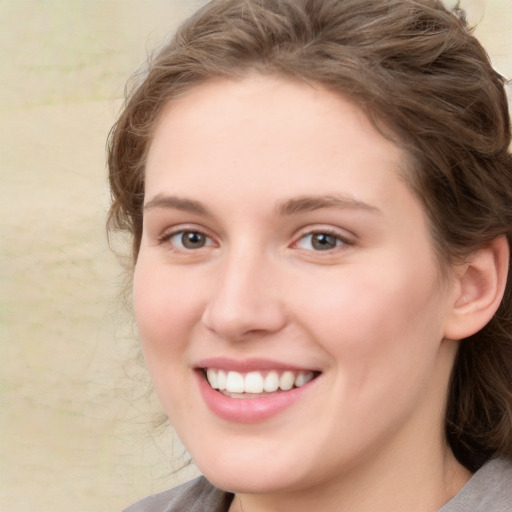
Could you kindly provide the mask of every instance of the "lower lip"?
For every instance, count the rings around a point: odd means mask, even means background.
[[[314,379],[303,386],[287,391],[277,392],[261,398],[233,398],[224,395],[210,386],[204,376],[202,372],[197,372],[197,376],[199,383],[200,392],[206,404],[211,411],[219,417],[227,421],[239,423],[255,423],[264,421],[278,414],[292,405],[302,397],[309,389],[317,379]]]

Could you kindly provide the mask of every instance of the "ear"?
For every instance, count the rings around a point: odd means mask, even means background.
[[[500,305],[506,287],[509,261],[509,246],[505,236],[500,236],[479,249],[463,264],[455,268],[456,278],[454,300],[445,327],[444,338],[454,340],[459,340],[474,334],[483,328],[492,318]]]

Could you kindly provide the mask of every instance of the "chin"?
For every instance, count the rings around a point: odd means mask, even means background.
[[[269,459],[263,464],[259,461],[252,464],[231,462],[223,458],[212,465],[208,462],[202,461],[196,462],[196,464],[204,476],[215,486],[221,489],[232,493],[255,494],[268,494],[290,490],[296,487],[300,487],[301,476],[290,472],[290,465],[284,468],[280,465],[272,464],[273,468],[269,468]]]
[[[231,474],[205,474],[206,478],[216,487],[235,494],[271,494],[285,491],[292,490],[296,487],[287,481],[283,481],[283,477],[280,471],[275,479],[270,475],[253,474],[255,472],[249,472],[243,475],[239,472]]]

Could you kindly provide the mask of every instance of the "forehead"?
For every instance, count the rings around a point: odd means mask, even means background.
[[[361,176],[380,162],[379,167],[391,167],[398,173],[406,166],[406,156],[404,152],[380,134],[360,109],[341,95],[327,90],[321,85],[255,75],[241,80],[214,80],[194,88],[184,96],[169,103],[161,114],[147,158],[147,187],[152,188],[153,178],[163,179],[164,175],[175,182],[185,175],[202,174],[203,178],[218,179],[231,170],[237,170],[233,178],[250,177],[254,180],[267,179],[270,173],[275,180],[278,176],[294,176],[294,180],[310,179],[313,174],[319,182],[326,173],[332,178],[333,163],[346,172],[355,167]]]

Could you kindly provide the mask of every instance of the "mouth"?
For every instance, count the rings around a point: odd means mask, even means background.
[[[319,376],[321,372],[310,370],[273,370],[240,372],[209,367],[201,369],[203,376],[211,388],[230,398],[241,399],[262,398],[293,390],[302,387]]]
[[[323,373],[317,369],[294,367],[267,359],[247,359],[243,361],[223,358],[203,359],[194,369],[198,380],[200,394],[209,410],[220,418],[231,423],[250,424],[269,420],[283,412],[294,404],[314,395],[314,389],[319,387],[315,384]]]

